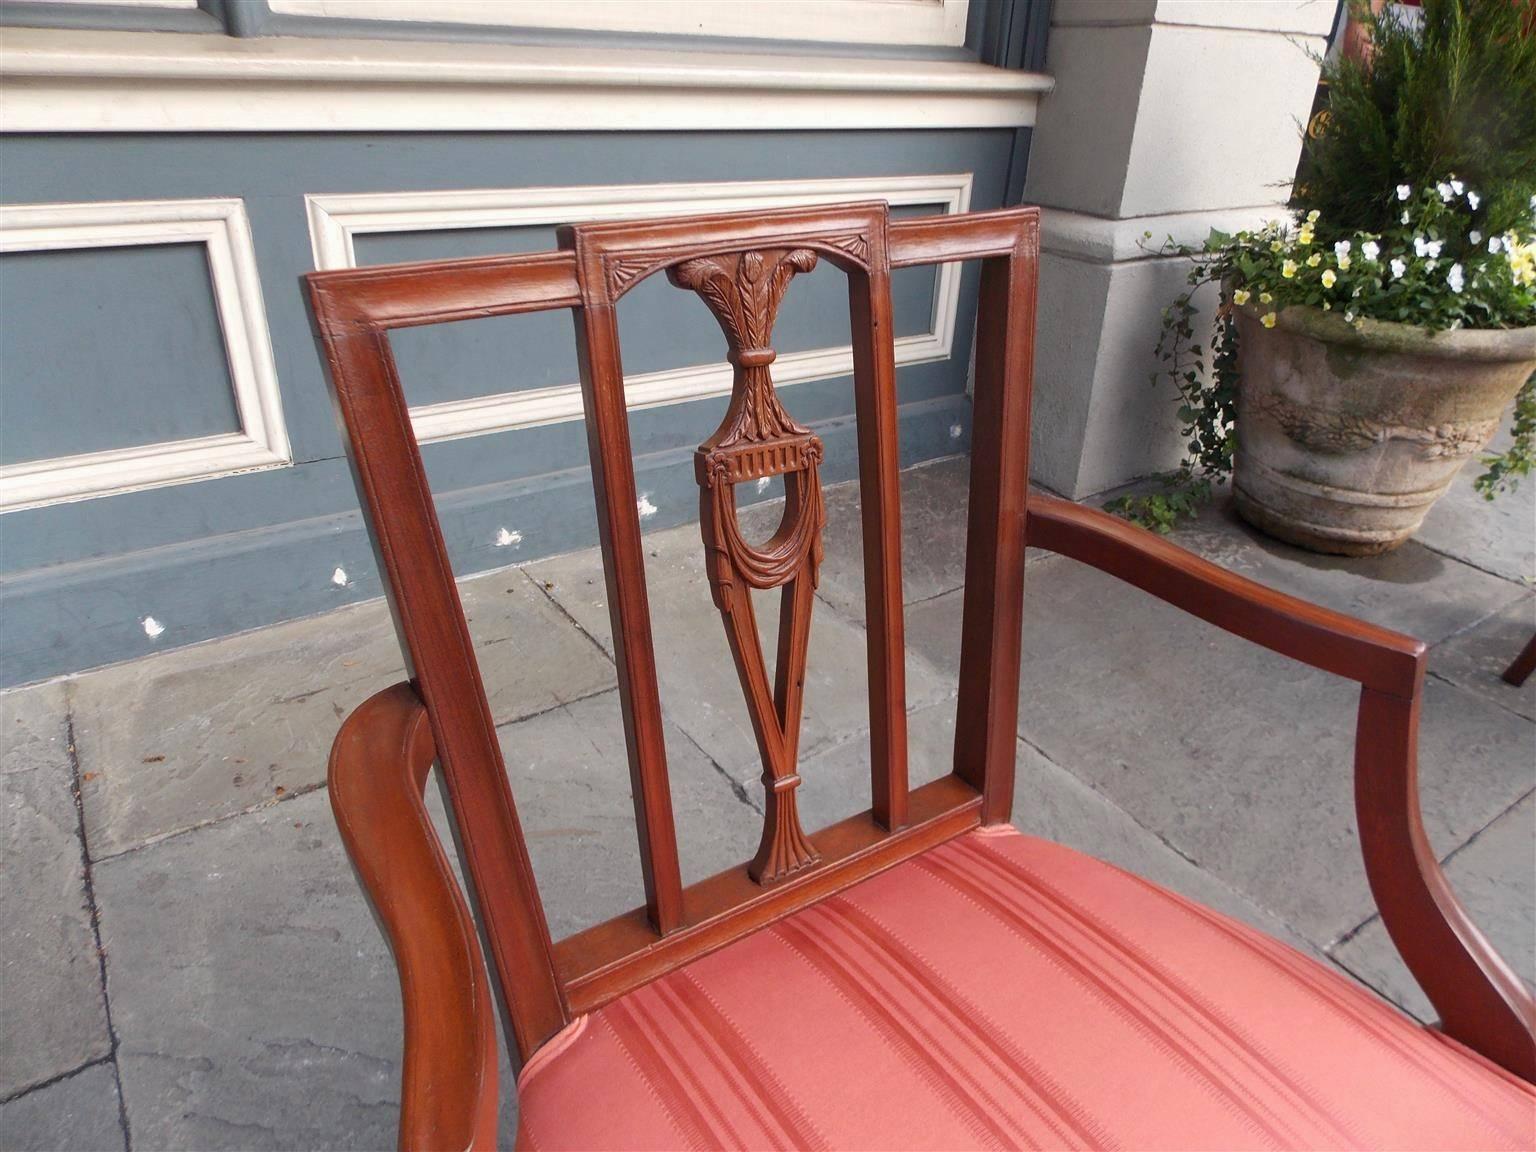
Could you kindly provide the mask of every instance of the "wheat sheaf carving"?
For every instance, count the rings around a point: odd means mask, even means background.
[[[819,470],[824,447],[814,434],[791,418],[776,395],[770,368],[776,356],[770,342],[777,311],[792,277],[816,268],[817,254],[802,247],[710,255],[685,260],[667,269],[671,284],[699,294],[723,329],[734,374],[731,399],[723,422],[695,453],[696,476],[701,489],[700,522],[713,601],[721,613],[763,761],[765,812],[763,836],[748,873],[760,884],[768,884],[815,863],[820,856],[802,830],[797,809],[797,758],[812,599],[822,555],[822,531],[825,517]],[[742,534],[737,516],[735,485],[772,476],[783,476],[786,495],[784,514],[776,533],[763,545],[752,545]],[[753,607],[752,590],[782,589],[774,683],[770,685]]]

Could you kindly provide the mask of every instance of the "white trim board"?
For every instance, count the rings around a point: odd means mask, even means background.
[[[504,131],[747,130],[986,127],[1018,128],[1033,125],[1038,97],[1053,86],[1047,76],[962,61],[442,42],[0,28],[0,132]]]
[[[310,17],[451,23],[700,36],[760,38],[878,44],[957,46],[964,42],[969,0],[721,0],[583,0],[579,3],[551,3],[547,0],[269,0],[272,12]]]
[[[746,210],[881,199],[894,206],[941,205],[945,214],[965,212],[970,207],[971,173],[786,181],[556,187],[438,192],[309,195],[306,199],[315,264],[318,269],[356,267],[354,238],[360,234],[526,226]],[[574,383],[413,407],[410,416],[419,441],[430,442],[511,430],[582,418],[581,386]],[[626,397],[631,410],[730,393],[731,367],[723,362],[626,376]],[[949,262],[938,267],[930,331],[894,340],[897,366],[943,360],[951,355],[959,301],[961,265]],[[774,379],[780,386],[850,374],[853,367],[852,347],[841,346],[781,355],[774,363]]]
[[[242,431],[0,466],[0,512],[162,486],[291,464],[291,457],[249,225],[242,201],[237,198],[16,205],[0,207],[0,253],[173,244],[194,242],[206,245],[212,290]]]

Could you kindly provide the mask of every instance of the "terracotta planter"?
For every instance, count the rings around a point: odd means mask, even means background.
[[[1358,330],[1337,314],[1299,306],[1284,310],[1271,330],[1263,327],[1254,308],[1238,308],[1240,380],[1234,489],[1237,509],[1247,521],[1275,537],[1320,552],[1366,556],[1390,550],[1409,538],[1464,464],[1486,447],[1518,389],[1536,367],[1536,328],[1431,332],[1407,325],[1366,320]]]

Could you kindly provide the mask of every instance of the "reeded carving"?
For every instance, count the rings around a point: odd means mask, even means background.
[[[811,605],[822,555],[823,501],[818,471],[824,449],[818,437],[789,417],[776,395],[769,368],[776,356],[769,343],[777,310],[792,276],[815,268],[816,253],[804,248],[752,251],[694,258],[668,268],[668,278],[675,286],[694,291],[703,299],[724,330],[734,374],[731,401],[721,425],[695,452],[696,476],[701,488],[701,528],[713,601],[721,613],[764,763],[765,813],[763,837],[748,874],[767,885],[817,861],[819,855],[800,827],[796,799],[799,777],[796,770]],[[742,536],[736,511],[735,484],[782,475],[787,499],[781,525],[766,543],[755,547]],[[752,590],[782,589],[774,683],[770,688],[751,597]]]
[[[653,254],[641,254],[632,256],[608,256],[604,268],[606,273],[610,295],[615,298],[621,295],[633,281],[656,266],[657,260]]]
[[[827,242],[832,246],[850,257],[862,265],[868,267],[869,249],[867,238],[862,234],[855,234],[850,236],[833,238]]]

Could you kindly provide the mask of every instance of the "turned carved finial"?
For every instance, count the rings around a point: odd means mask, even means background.
[[[769,884],[817,861],[819,855],[800,827],[796,798],[799,779],[796,768],[812,596],[822,555],[823,502],[818,472],[823,450],[819,438],[788,416],[775,393],[770,367],[776,357],[770,343],[776,312],[792,276],[815,268],[817,256],[809,249],[771,249],[693,258],[669,268],[667,277],[675,286],[697,292],[715,316],[725,334],[734,374],[731,401],[721,425],[696,451],[696,475],[701,488],[701,524],[713,600],[721,612],[764,764],[765,816],[762,840],[748,873],[759,883]],[[765,544],[755,547],[743,538],[736,513],[735,484],[776,475],[784,476],[786,508],[779,528]],[[775,679],[770,687],[750,592],[782,588]]]

